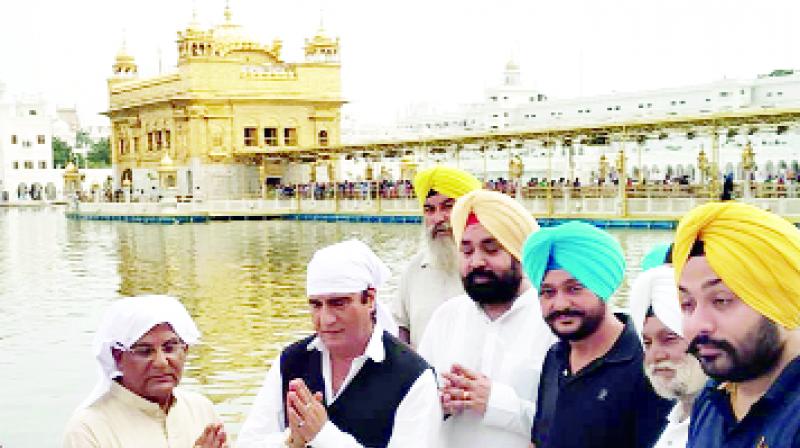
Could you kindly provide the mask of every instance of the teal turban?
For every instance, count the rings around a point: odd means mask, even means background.
[[[604,301],[608,300],[621,283],[625,270],[625,262],[621,246],[610,234],[589,224],[581,222],[569,222],[555,227],[542,229],[528,236],[522,250],[522,263],[524,271],[539,292],[541,291],[541,283],[548,270],[565,270]]]
[[[641,266],[642,272],[665,264],[665,259],[671,245],[670,243],[662,243],[654,246],[643,258],[641,262]]]

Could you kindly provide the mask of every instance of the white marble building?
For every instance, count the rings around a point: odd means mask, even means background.
[[[506,65],[501,85],[485,90],[482,102],[444,108],[413,108],[390,129],[350,130],[347,143],[391,140],[391,136],[399,140],[427,137],[557,128],[662,119],[684,116],[701,116],[725,112],[788,108],[800,108],[800,71],[779,70],[748,80],[724,80],[691,86],[566,99],[550,99],[543,92],[521,85],[520,68],[512,62]],[[800,169],[800,126],[759,125],[745,129],[719,129],[719,169],[722,174],[733,173],[737,179],[741,177],[741,153],[748,141],[755,150],[756,179],[796,177]],[[698,153],[702,147],[711,161],[712,136],[685,132],[656,132],[642,137],[638,142],[630,141],[624,145],[629,176],[637,180],[641,169],[642,178],[653,180],[686,176],[693,180],[698,177]],[[605,154],[609,162],[609,172],[614,172],[614,162],[621,143],[605,140],[584,139],[568,147],[558,144],[551,149],[528,141],[512,152],[521,156],[525,165],[524,177],[580,178],[584,183],[597,177],[600,154]],[[486,178],[508,177],[508,151],[487,153],[486,157],[466,154],[458,163],[464,168]],[[426,163],[439,161],[433,155]]]
[[[12,99],[7,95],[4,85],[0,84],[0,201],[11,201],[37,199],[56,199],[63,188],[63,180],[59,171],[53,169],[52,142],[52,133],[53,119],[48,114],[44,100],[38,96],[31,96]]]

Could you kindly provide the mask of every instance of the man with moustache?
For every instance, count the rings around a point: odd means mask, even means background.
[[[463,293],[463,289],[458,272],[458,261],[455,244],[450,226],[450,214],[456,199],[469,192],[480,188],[480,182],[467,172],[448,166],[437,166],[418,172],[413,181],[414,190],[423,210],[423,231],[422,235],[423,247],[409,262],[400,280],[398,297],[393,304],[393,315],[400,328],[400,338],[414,347],[418,346],[430,318],[435,309],[447,299]]]
[[[687,443],[691,409],[696,397],[708,380],[696,358],[686,352],[690,341],[684,338],[681,326],[681,312],[674,280],[674,269],[669,265],[664,265],[662,253],[662,265],[641,273],[634,282],[629,293],[629,303],[633,322],[643,341],[645,355],[644,360],[645,372],[657,394],[669,400],[678,400],[668,417],[668,423],[653,448],[685,447]]]
[[[555,339],[540,316],[535,294],[527,280],[523,278],[519,260],[522,243],[527,236],[538,229],[536,222],[528,211],[519,203],[503,193],[480,190],[466,194],[455,202],[451,218],[455,240],[459,247],[460,271],[466,293],[449,299],[434,312],[419,347],[419,352],[441,376],[441,404],[447,418],[443,425],[443,447],[463,448],[508,447],[527,448],[530,428],[533,419],[540,369],[544,355]]]
[[[437,448],[442,416],[438,401],[436,380],[430,366],[403,343],[385,331],[374,318],[376,290],[391,276],[388,268],[363,242],[349,240],[317,250],[307,267],[307,294],[315,334],[289,345],[273,362],[251,411],[241,430],[237,443],[240,448],[284,447],[345,448],[397,448]]]
[[[227,435],[211,403],[206,397],[179,387],[190,347],[199,341],[200,332],[184,306],[172,296],[151,295],[125,298],[114,301],[105,314],[93,341],[93,354],[97,363],[98,381],[93,390],[75,412],[65,430],[63,447],[68,448],[126,448],[137,447],[160,448],[227,448]]]
[[[561,339],[547,353],[540,382],[536,417],[530,437],[536,448],[649,447],[656,441],[664,426],[671,403],[657,396],[643,372],[643,350],[630,317],[613,313],[607,303],[621,284],[625,270],[623,252],[618,242],[606,232],[586,223],[570,222],[553,228],[544,229],[530,236],[524,245],[522,262],[525,272],[538,291],[542,314],[551,329]]]
[[[689,431],[689,447],[764,448],[800,447],[800,293],[800,230],[783,218],[750,205],[734,202],[706,204],[691,211],[681,219],[676,232],[673,257],[683,317],[682,324],[685,337],[691,341],[689,351],[698,357],[705,372],[713,379],[695,400]]]

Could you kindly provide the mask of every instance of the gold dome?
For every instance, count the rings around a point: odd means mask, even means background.
[[[226,2],[224,14],[225,21],[213,29],[213,36],[216,41],[223,44],[242,43],[254,43],[255,41],[249,36],[247,34],[242,26],[232,22],[232,14],[229,2]]]
[[[160,168],[165,169],[169,169],[174,168],[174,163],[170,156],[169,156],[168,152],[165,152],[160,162]]]
[[[128,53],[127,52],[125,45],[118,50],[115,59],[117,63],[133,63],[134,61],[134,57]]]

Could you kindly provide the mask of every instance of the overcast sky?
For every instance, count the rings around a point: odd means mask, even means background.
[[[364,121],[390,120],[409,103],[453,104],[478,100],[486,87],[500,83],[504,64],[512,57],[522,68],[524,82],[555,98],[680,86],[726,78],[748,79],[777,68],[800,68],[800,27],[795,23],[800,14],[800,1],[792,0],[393,0],[230,0],[234,19],[262,42],[283,39],[283,58],[290,62],[300,59],[303,40],[316,32],[322,15],[327,34],[341,38],[343,95],[349,101],[347,114]],[[189,22],[195,4],[201,25],[211,26],[222,22],[225,0],[2,0],[0,8],[0,79],[12,93],[42,92],[53,105],[76,105],[85,122],[107,107],[106,79],[124,34],[143,76],[158,74],[160,54],[164,73],[173,69],[176,61],[175,34]]]

